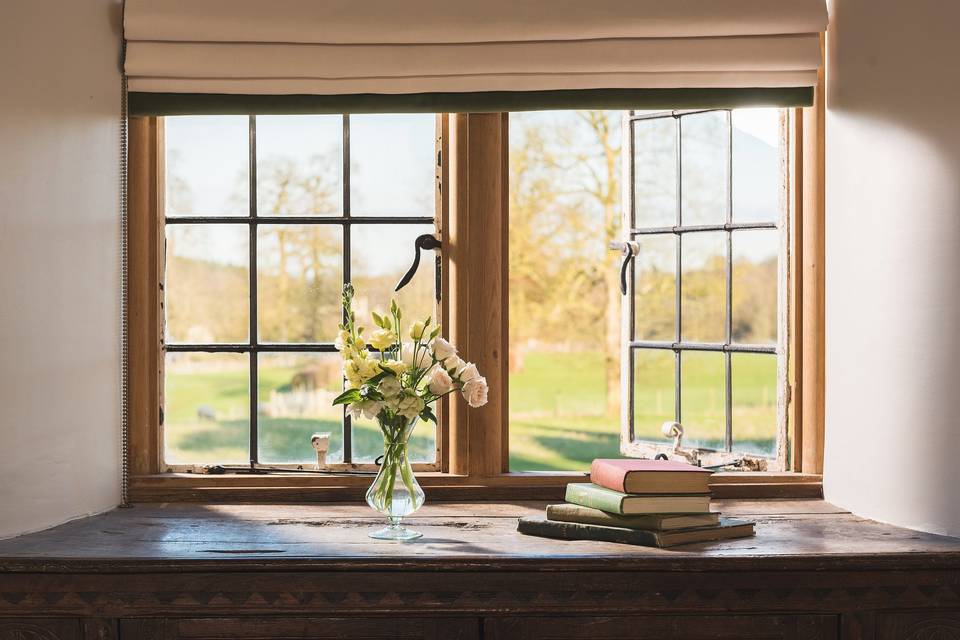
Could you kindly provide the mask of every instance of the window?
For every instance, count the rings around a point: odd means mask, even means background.
[[[340,294],[344,282],[356,283],[358,311],[385,310],[395,296],[411,314],[436,316],[440,276],[426,260],[412,281],[397,294],[392,290],[412,261],[416,236],[435,233],[436,117],[431,115],[357,115],[353,116],[220,116],[170,117],[165,120],[165,330],[163,464],[171,470],[194,470],[201,467],[296,467],[317,462],[310,440],[314,432],[330,432],[329,460],[333,469],[372,463],[382,450],[380,431],[370,420],[353,421],[330,401],[343,390],[340,360],[332,343],[341,319]],[[428,469],[436,467],[438,438],[430,425],[421,425],[411,445],[416,459]]]
[[[816,108],[804,111],[751,110],[649,113],[559,111],[508,114],[138,117],[130,122],[131,494],[136,500],[251,499],[261,490],[317,499],[362,499],[381,448],[372,424],[350,423],[327,400],[342,387],[331,340],[340,316],[335,299],[343,282],[354,281],[367,309],[385,306],[413,258],[415,237],[432,232],[443,245],[398,295],[404,305],[442,320],[446,336],[485,374],[491,389],[488,406],[468,412],[450,401],[435,432],[418,426],[417,456],[421,482],[434,497],[555,498],[600,455],[689,455],[704,464],[730,464],[774,473],[714,475],[717,496],[819,496],[820,437],[822,350],[822,306],[816,270],[822,259],[822,191],[817,166],[822,157]],[[310,435],[331,432],[330,467],[316,471]],[[628,296],[620,294],[623,253],[611,245],[641,249],[626,264]],[[674,421],[685,428],[679,452],[661,427]]]
[[[785,301],[788,193],[784,170],[786,114],[772,108],[689,112],[633,113],[625,120],[629,131],[627,147],[632,184],[624,211],[624,237],[635,251],[627,287],[631,294],[624,307],[624,394],[630,403],[624,414],[625,451],[648,456],[673,450],[673,446],[643,444],[673,435],[660,429],[664,423],[678,422],[691,459],[713,466],[732,464],[752,469],[784,468],[786,460],[786,414],[783,400],[786,396]]]
[[[587,470],[593,458],[619,456],[622,404],[626,452],[648,456],[673,452],[673,439],[661,432],[663,423],[680,422],[689,458],[711,465],[734,464],[754,469],[782,468],[786,432],[785,413],[777,408],[786,380],[781,334],[785,298],[780,273],[786,236],[787,187],[782,166],[786,151],[784,113],[776,109],[625,114],[606,111],[563,111],[510,114],[509,302],[510,308],[510,469],[515,470]],[[620,296],[620,258],[606,249],[616,239],[629,240],[639,253],[629,265],[630,296]],[[621,185],[632,195],[622,207]]]

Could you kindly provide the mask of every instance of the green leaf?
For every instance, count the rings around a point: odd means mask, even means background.
[[[421,419],[429,421],[437,425],[437,417],[430,406],[425,406],[419,415]]]
[[[347,404],[359,401],[361,398],[360,390],[356,389],[349,389],[337,396],[332,403],[334,406],[343,404]]]
[[[370,378],[366,381],[365,385],[376,385],[388,375],[393,375],[393,371],[382,370]]]
[[[441,328],[438,324],[432,331],[429,337],[430,341],[434,339],[439,335],[441,331]]]

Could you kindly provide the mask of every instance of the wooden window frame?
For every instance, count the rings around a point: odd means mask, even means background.
[[[438,429],[439,471],[417,474],[431,500],[560,499],[567,482],[582,481],[585,473],[509,472],[508,344],[508,114],[504,113],[438,115],[438,137],[441,161],[438,170],[438,226],[444,245],[441,256],[444,333],[484,373],[490,386],[490,403],[481,409],[467,409],[460,400],[448,402]],[[130,490],[131,501],[287,502],[360,500],[371,480],[370,476],[283,473],[214,475],[164,472],[161,456],[163,260],[163,126],[159,118],[141,117],[130,119],[129,188]],[[823,91],[820,82],[813,107],[792,110],[789,119],[790,151],[787,169],[793,197],[788,252],[788,423],[790,446],[789,471],[774,473],[731,472],[713,474],[711,487],[717,498],[806,498],[822,496],[824,347],[823,292]]]

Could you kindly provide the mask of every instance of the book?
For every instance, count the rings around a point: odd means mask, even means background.
[[[552,521],[573,522],[598,525],[659,531],[664,531],[718,525],[720,518],[720,514],[715,512],[699,514],[653,514],[626,516],[612,514],[596,509],[573,504],[547,505],[546,512],[547,519]]]
[[[667,531],[655,531],[579,523],[550,521],[541,517],[521,517],[518,524],[518,531],[523,534],[544,537],[569,540],[593,540],[664,548],[685,544],[754,536],[754,523],[745,521],[722,518],[717,526]]]
[[[709,479],[712,472],[696,466],[680,462],[667,460],[614,459],[595,459],[591,466],[590,480],[593,484],[624,493],[661,493],[680,494],[685,493],[700,494],[709,492]]]
[[[597,509],[609,513],[620,515],[689,513],[709,513],[710,495],[706,494],[667,495],[661,494],[627,494],[588,483],[572,483],[567,485],[565,498],[567,502]]]

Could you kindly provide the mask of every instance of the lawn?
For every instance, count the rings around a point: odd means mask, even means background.
[[[511,375],[510,398],[510,462],[512,470],[586,470],[592,458],[619,455],[619,416],[603,416],[604,380],[600,353],[527,353],[522,370]],[[200,364],[167,366],[165,443],[167,461],[185,463],[246,463],[248,459],[248,391],[245,355],[211,354]],[[261,405],[259,445],[261,462],[315,462],[309,435],[319,431],[331,432],[331,461],[342,456],[342,438],[338,411],[324,403],[305,412],[266,411],[273,395],[289,393],[292,378],[303,365],[288,362],[287,366],[261,366],[258,396]],[[776,417],[776,358],[764,355],[736,354],[733,360],[734,398],[734,437],[743,450],[769,454],[773,452]],[[721,354],[695,353],[683,358],[683,409],[688,442],[709,446],[722,445],[724,429],[723,361]],[[636,358],[636,432],[647,438],[666,442],[659,430],[661,422],[674,419],[673,356],[670,352],[643,352]],[[354,461],[372,461],[382,450],[382,440],[375,422],[363,420],[353,424]],[[434,425],[421,422],[410,445],[414,460],[432,460],[435,447]]]

